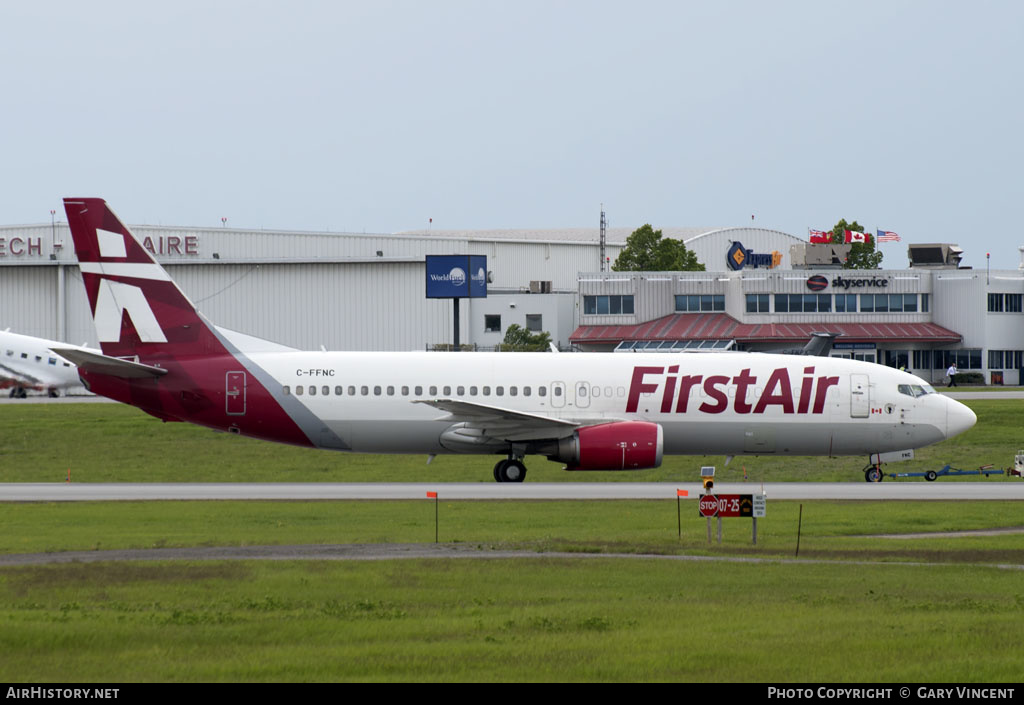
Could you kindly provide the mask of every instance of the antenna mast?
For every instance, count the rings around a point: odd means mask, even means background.
[[[602,204],[601,203],[600,226],[600,272],[605,272],[607,259],[606,254],[606,232],[607,224],[605,212]]]

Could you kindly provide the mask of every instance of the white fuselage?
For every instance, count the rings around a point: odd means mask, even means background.
[[[899,389],[931,389],[914,375],[875,364],[834,358],[744,353],[674,354],[432,353],[293,353],[250,353],[247,358],[271,377],[273,396],[301,405],[335,434],[351,451],[377,453],[489,452],[487,444],[462,443],[447,433],[460,419],[428,403],[435,400],[453,400],[589,425],[615,421],[651,421],[663,427],[666,454],[744,454],[851,455],[911,449],[933,443],[971,427],[975,414],[958,402],[933,392],[916,395]]]
[[[55,341],[12,333],[8,331],[0,331],[0,378],[3,382],[3,386],[44,391],[54,394],[61,390],[81,385],[76,367],[52,352],[49,347],[67,345]]]

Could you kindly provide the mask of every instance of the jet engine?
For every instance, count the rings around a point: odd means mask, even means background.
[[[567,464],[566,470],[631,470],[653,468],[661,465],[663,452],[663,431],[661,426],[652,422],[630,421],[609,423],[580,428],[572,436],[559,440],[556,453],[547,457]]]

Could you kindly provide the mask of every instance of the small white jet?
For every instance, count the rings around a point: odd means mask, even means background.
[[[977,420],[970,408],[938,393],[917,376],[879,365],[835,358],[735,353],[617,355],[612,353],[549,354],[539,353],[302,352],[244,338],[210,324],[100,198],[66,198],[65,207],[103,354],[57,348],[57,352],[78,364],[82,380],[91,391],[138,407],[164,421],[183,421],[278,442],[351,452],[420,454],[471,453],[502,456],[492,471],[497,482],[520,482],[526,473],[523,457],[534,453],[565,463],[568,470],[631,470],[658,467],[664,454],[866,455],[908,450],[938,442],[969,429]]]
[[[0,332],[0,389],[10,389],[9,396],[13,398],[25,398],[29,390],[46,392],[50,397],[59,397],[61,392],[73,387],[82,387],[76,367],[51,351],[54,346],[62,348],[68,347],[66,343],[12,333],[8,329]]]

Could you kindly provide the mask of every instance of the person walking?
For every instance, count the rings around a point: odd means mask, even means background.
[[[954,362],[949,367],[947,371],[947,375],[949,378],[948,387],[952,387],[956,386],[955,377],[957,373],[957,369]]]

